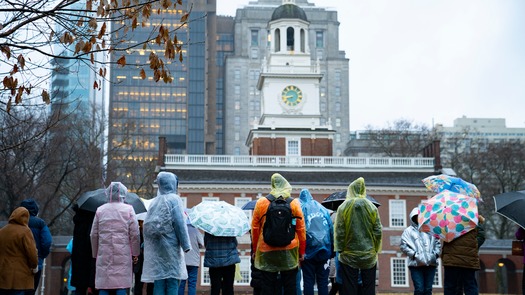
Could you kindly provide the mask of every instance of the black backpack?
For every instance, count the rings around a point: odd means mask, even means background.
[[[270,202],[266,214],[266,220],[263,227],[263,238],[265,243],[271,246],[277,247],[281,247],[289,245],[295,237],[295,216],[292,215],[292,210],[290,204],[293,200],[292,196],[287,198],[279,197],[277,198],[270,194],[266,197]]]

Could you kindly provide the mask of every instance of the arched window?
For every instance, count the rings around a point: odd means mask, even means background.
[[[279,52],[280,50],[281,37],[280,34],[280,29],[276,29],[275,32],[274,45],[274,52]]]
[[[294,51],[294,30],[292,27],[288,27],[287,30],[287,39],[286,43],[287,47],[287,51]]]
[[[300,47],[301,45],[300,51],[304,53],[305,51],[305,44],[306,40],[305,31],[304,29],[301,29],[300,33],[300,37],[301,41],[300,39],[301,44]]]

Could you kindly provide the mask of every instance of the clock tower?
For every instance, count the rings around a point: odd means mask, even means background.
[[[246,143],[250,149],[250,155],[325,156],[332,156],[332,143],[334,131],[331,127],[329,121],[326,126],[321,126],[319,83],[323,77],[320,71],[319,61],[312,61],[308,44],[309,30],[309,24],[306,14],[303,9],[296,5],[294,0],[284,0],[282,5],[275,9],[268,25],[269,55],[263,59],[262,67],[257,86],[261,93],[261,118],[255,118]]]

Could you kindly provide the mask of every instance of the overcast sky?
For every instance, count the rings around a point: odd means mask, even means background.
[[[454,119],[464,116],[472,118],[505,118],[507,127],[525,127],[525,0],[372,0],[308,0],[318,6],[338,10],[340,41],[340,50],[344,50],[350,61],[350,130],[360,130],[369,124],[375,127],[384,127],[390,122],[400,119],[405,119],[430,126],[439,123],[451,127]],[[248,4],[250,0],[217,0],[217,14],[234,16],[236,9]]]

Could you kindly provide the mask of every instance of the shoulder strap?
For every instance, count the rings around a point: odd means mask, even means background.
[[[275,196],[271,195],[273,194],[269,194],[265,197],[271,202],[272,202],[276,199]]]

